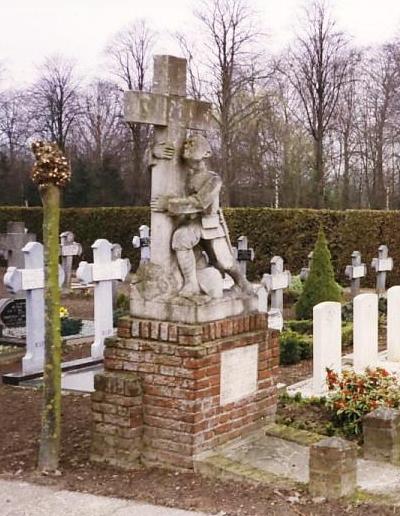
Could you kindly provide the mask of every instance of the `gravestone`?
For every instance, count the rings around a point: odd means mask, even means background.
[[[378,298],[377,294],[361,294],[354,298],[353,303],[353,350],[354,356],[353,367],[356,372],[364,372],[365,368],[376,366],[378,359]]]
[[[309,275],[311,267],[313,255],[313,251],[311,251],[308,255],[308,265],[307,267],[303,267],[300,272],[300,278],[302,282],[306,281]]]
[[[274,256],[271,260],[271,273],[263,275],[262,283],[271,293],[271,308],[283,311],[283,290],[289,287],[291,279],[291,275],[289,271],[284,269],[284,264],[283,259],[279,256]]]
[[[39,371],[43,370],[45,338],[45,331],[44,320],[45,316],[44,303],[44,282],[43,245],[37,242],[30,242],[23,249],[25,261],[25,268],[21,269],[14,267],[8,267],[7,271],[4,277],[4,283],[6,287],[11,293],[16,294],[23,292],[26,293],[26,353],[22,360],[22,366],[23,374],[35,373]],[[59,267],[59,277],[60,287],[64,280],[63,270]]]
[[[150,261],[151,246],[150,233],[150,228],[146,225],[141,225],[139,229],[139,236],[134,236],[132,242],[133,247],[140,250],[140,263],[145,263]]]
[[[93,265],[85,261],[80,262],[76,275],[83,284],[94,283],[94,308],[95,330],[95,340],[91,348],[91,354],[92,358],[99,358],[103,357],[104,343],[105,339],[113,335],[113,281],[117,280],[122,281],[126,278],[130,270],[130,264],[128,259],[112,259],[112,244],[105,239],[99,239],[92,245],[93,253]]]
[[[341,373],[341,351],[342,347],[341,324],[341,304],[338,302],[323,302],[313,307],[313,393],[316,395],[321,395],[327,391],[327,385],[326,380],[327,368],[331,369],[337,373]]]
[[[253,248],[248,248],[248,240],[246,236],[239,236],[237,243],[237,247],[233,248],[235,257],[239,264],[240,269],[245,278],[247,274],[247,262],[254,261],[255,254]]]
[[[387,290],[387,343],[388,361],[400,362],[400,286],[393,286]]]
[[[371,267],[376,271],[377,275],[376,286],[376,290],[378,294],[384,294],[386,287],[386,280],[387,272],[390,272],[393,268],[393,259],[388,256],[388,248],[385,244],[378,247],[378,257],[372,260]]]
[[[351,293],[353,297],[357,296],[360,292],[360,279],[366,276],[367,270],[366,264],[361,262],[361,253],[358,251],[354,251],[352,254],[352,264],[347,266],[346,265],[345,273],[346,277],[351,281]]]
[[[117,243],[113,243],[111,248],[111,252],[112,260],[114,261],[122,258],[122,249],[121,245]],[[117,308],[116,307],[118,289],[118,285],[119,281],[117,280],[113,280],[112,294],[113,300],[113,309]]]
[[[74,235],[71,231],[67,231],[60,234],[60,253],[62,260],[62,267],[64,271],[65,281],[64,279],[63,289],[67,291],[70,289],[71,285],[73,258],[75,256],[80,256],[82,253],[82,246],[74,241]]]
[[[29,233],[25,226],[24,222],[11,221],[7,223],[7,234],[0,234],[0,255],[6,260],[9,267],[24,268],[24,257],[23,248],[28,242],[32,242],[36,240],[36,235]]]
[[[6,298],[4,299],[0,299],[0,326],[2,325],[8,328],[18,328],[26,326],[26,298]]]

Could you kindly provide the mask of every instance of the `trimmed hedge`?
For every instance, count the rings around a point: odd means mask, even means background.
[[[299,209],[237,208],[224,209],[233,242],[242,234],[246,235],[255,251],[255,261],[247,266],[249,279],[259,278],[270,269],[270,259],[277,254],[282,256],[287,267],[296,275],[307,262],[307,255],[313,248],[320,226],[322,226],[329,244],[336,278],[344,285],[348,284],[344,276],[345,266],[351,263],[351,254],[355,249],[361,252],[363,261],[368,265],[368,278],[362,282],[362,286],[373,286],[375,282],[375,273],[370,267],[371,259],[376,256],[379,244],[388,244],[390,256],[394,258],[394,271],[388,274],[388,284],[400,284],[400,211],[349,210],[342,211]],[[62,210],[61,229],[74,231],[77,241],[83,244],[85,259],[91,260],[92,256],[90,246],[98,238],[105,238],[121,244],[125,255],[133,260],[133,267],[137,265],[139,253],[132,248],[131,241],[141,224],[149,224],[149,209],[145,207],[126,207],[120,208],[70,208]],[[42,208],[0,207],[0,233],[5,231],[7,221],[16,220],[24,220],[27,227],[41,238]]]

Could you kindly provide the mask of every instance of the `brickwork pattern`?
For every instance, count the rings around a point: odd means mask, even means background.
[[[201,452],[257,430],[276,412],[276,393],[275,378],[279,361],[279,348],[278,333],[267,330],[266,314],[254,314],[201,324],[191,325],[136,319],[128,317],[120,319],[117,338],[107,339],[105,353],[105,374],[96,378],[96,392],[92,395],[95,418],[95,435],[98,445],[92,453],[92,458],[117,463],[120,454],[129,465],[127,456],[132,451],[131,462],[140,459],[147,465],[156,464],[174,468],[193,469],[193,458]],[[220,407],[220,373],[221,351],[258,344],[258,369],[257,392],[243,399]],[[130,388],[135,402],[128,411],[121,410],[125,415],[110,412],[122,401],[126,404],[126,393]],[[116,394],[113,382],[119,385],[122,394]],[[126,436],[124,428],[132,432],[132,438]]]

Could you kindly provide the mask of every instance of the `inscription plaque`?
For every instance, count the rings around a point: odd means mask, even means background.
[[[26,299],[4,299],[0,301],[0,320],[3,325],[8,328],[26,327]]]
[[[220,405],[225,405],[232,402],[240,400],[256,392],[257,388],[258,368],[258,344],[238,348],[222,352],[221,357]]]

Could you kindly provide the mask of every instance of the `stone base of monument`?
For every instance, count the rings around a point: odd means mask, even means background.
[[[145,300],[133,290],[131,294],[131,313],[136,317],[146,319],[153,319],[156,313],[159,320],[168,320],[188,324],[209,322],[236,316],[245,313],[249,313],[258,311],[258,299],[257,295],[244,295],[240,293],[225,291],[222,299],[211,299],[207,296],[203,295],[199,295],[189,299],[182,296],[175,296],[168,299],[157,298],[150,300]]]
[[[91,460],[124,468],[136,467],[139,463],[147,466],[156,465],[169,468],[193,470],[196,458],[206,451],[256,432],[275,414],[277,398],[275,380],[279,358],[279,333],[267,329],[266,314],[255,313],[204,323],[191,325],[125,317],[120,320],[117,337],[107,339],[105,353],[105,373],[95,375],[95,391],[92,395],[94,426],[91,454]]]
[[[29,372],[24,372],[20,371],[22,372],[10,373],[2,375],[2,380],[4,384],[14,385],[18,385],[28,381],[41,378],[43,375],[43,371]],[[62,363],[61,366],[62,372],[75,371],[86,368],[92,367],[97,365],[102,364],[103,360],[100,358],[95,358],[87,357]]]

